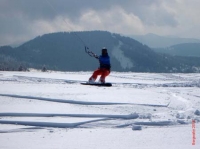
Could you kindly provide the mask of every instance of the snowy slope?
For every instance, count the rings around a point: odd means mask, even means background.
[[[200,148],[200,88],[200,74],[163,74],[141,73],[124,73],[112,72],[106,81],[113,83],[112,87],[83,86],[79,84],[88,79],[92,72],[42,72],[32,71],[30,72],[0,72],[0,149],[14,149],[12,148],[27,149],[36,149],[41,148],[50,149],[79,148],[105,149],[109,148],[114,149],[134,148],[143,149],[153,148],[155,149],[180,148],[184,149],[193,148]],[[193,137],[192,128],[195,124],[195,145],[192,145]]]
[[[119,41],[119,45],[113,48],[112,51],[112,55],[119,61],[122,68],[125,69],[129,69],[129,70],[134,66],[132,61],[130,60],[132,59],[130,59],[124,55],[123,51],[120,49],[123,44],[123,42]]]

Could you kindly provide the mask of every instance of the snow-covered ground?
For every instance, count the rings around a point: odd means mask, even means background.
[[[200,74],[177,74],[133,73],[124,73],[112,72],[106,81],[113,83],[113,87],[84,86],[79,83],[88,80],[92,72],[42,72],[32,71],[30,72],[0,72],[0,149],[127,149],[131,148],[140,149],[179,149],[200,148]]]

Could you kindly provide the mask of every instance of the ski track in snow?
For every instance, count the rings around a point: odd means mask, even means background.
[[[0,94],[0,96],[12,97],[16,98],[31,99],[39,100],[44,101],[54,102],[61,103],[75,104],[84,105],[112,105],[125,104],[129,104],[127,103],[118,103],[112,102],[114,103],[104,102],[91,102],[72,100],[57,99],[47,98],[41,97],[25,96],[16,95],[8,94]]]
[[[157,104],[158,105],[150,104],[145,104],[129,103],[124,103],[108,102],[91,102],[83,101],[71,100],[57,99],[47,98],[41,97],[25,96],[18,95],[6,94],[0,94],[0,96],[11,97],[17,98],[28,99],[32,99],[46,101],[52,102],[63,103],[73,104],[86,105],[136,105],[145,106],[160,107],[166,107],[170,104],[165,105],[161,105]]]
[[[143,91],[148,90],[156,90],[158,94],[161,89],[160,94],[165,94],[170,96],[169,102],[164,102],[168,104],[149,104],[133,102],[123,102],[83,101],[79,101],[80,98],[71,100],[68,98],[55,98],[45,97],[45,92],[43,97],[34,96],[21,93],[15,93],[9,92],[5,93],[0,90],[0,101],[5,97],[12,99],[19,100],[23,103],[24,99],[50,102],[57,104],[70,104],[72,109],[76,106],[88,106],[88,108],[93,108],[95,107],[101,110],[106,110],[113,111],[113,109],[120,109],[123,113],[127,110],[137,108],[144,112],[139,112],[126,114],[95,114],[87,113],[89,114],[51,113],[37,113],[32,111],[21,113],[11,109],[10,112],[0,112],[0,125],[26,126],[23,128],[10,129],[4,130],[0,129],[0,133],[26,132],[39,130],[47,127],[56,128],[91,128],[95,127],[112,128],[121,128],[134,126],[133,130],[141,130],[141,127],[136,126],[149,126],[160,127],[191,124],[192,119],[200,120],[199,116],[194,115],[194,112],[197,108],[194,103],[185,98],[180,94],[173,90],[175,88],[194,88],[199,91],[200,83],[199,81],[200,75],[195,76],[178,74],[175,75],[171,74],[161,74],[127,73],[114,73],[109,76],[114,89],[126,88],[131,89],[139,89]],[[44,73],[17,73],[5,72],[7,73],[2,72],[0,80],[1,85],[10,83],[17,84],[47,84],[51,85],[58,84],[66,85],[69,87],[73,86],[79,89],[80,83],[87,77],[89,73],[84,73],[78,74],[72,72],[66,75],[79,75],[80,79],[70,76],[72,78],[67,79],[61,75],[61,78],[56,76],[50,77]],[[65,118],[69,119],[80,118],[79,122],[62,122],[54,120],[55,117],[60,118]],[[89,86],[88,89],[95,89],[96,91],[108,89],[104,87],[93,87]],[[21,118],[30,118],[33,120],[25,120]],[[199,95],[191,95],[194,97],[199,98]],[[149,110],[144,113],[145,108]],[[80,92],[77,91],[77,97]],[[40,77],[41,74],[45,77]],[[51,117],[51,121],[49,121]]]

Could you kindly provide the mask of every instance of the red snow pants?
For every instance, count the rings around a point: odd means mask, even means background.
[[[108,76],[110,74],[110,70],[109,70],[105,68],[100,68],[94,71],[92,76],[90,77],[89,81],[93,81],[91,80],[95,81],[100,74],[100,81],[101,83],[105,83],[105,79],[107,75]]]

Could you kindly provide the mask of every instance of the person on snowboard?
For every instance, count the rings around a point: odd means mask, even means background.
[[[92,76],[89,79],[89,83],[94,83],[97,77],[100,75],[100,79],[99,82],[101,83],[105,83],[105,79],[107,75],[108,76],[110,73],[111,64],[110,63],[110,58],[107,52],[107,49],[106,48],[102,48],[102,55],[99,56],[95,55],[95,58],[99,59],[100,65],[100,67],[96,70],[94,71]]]

